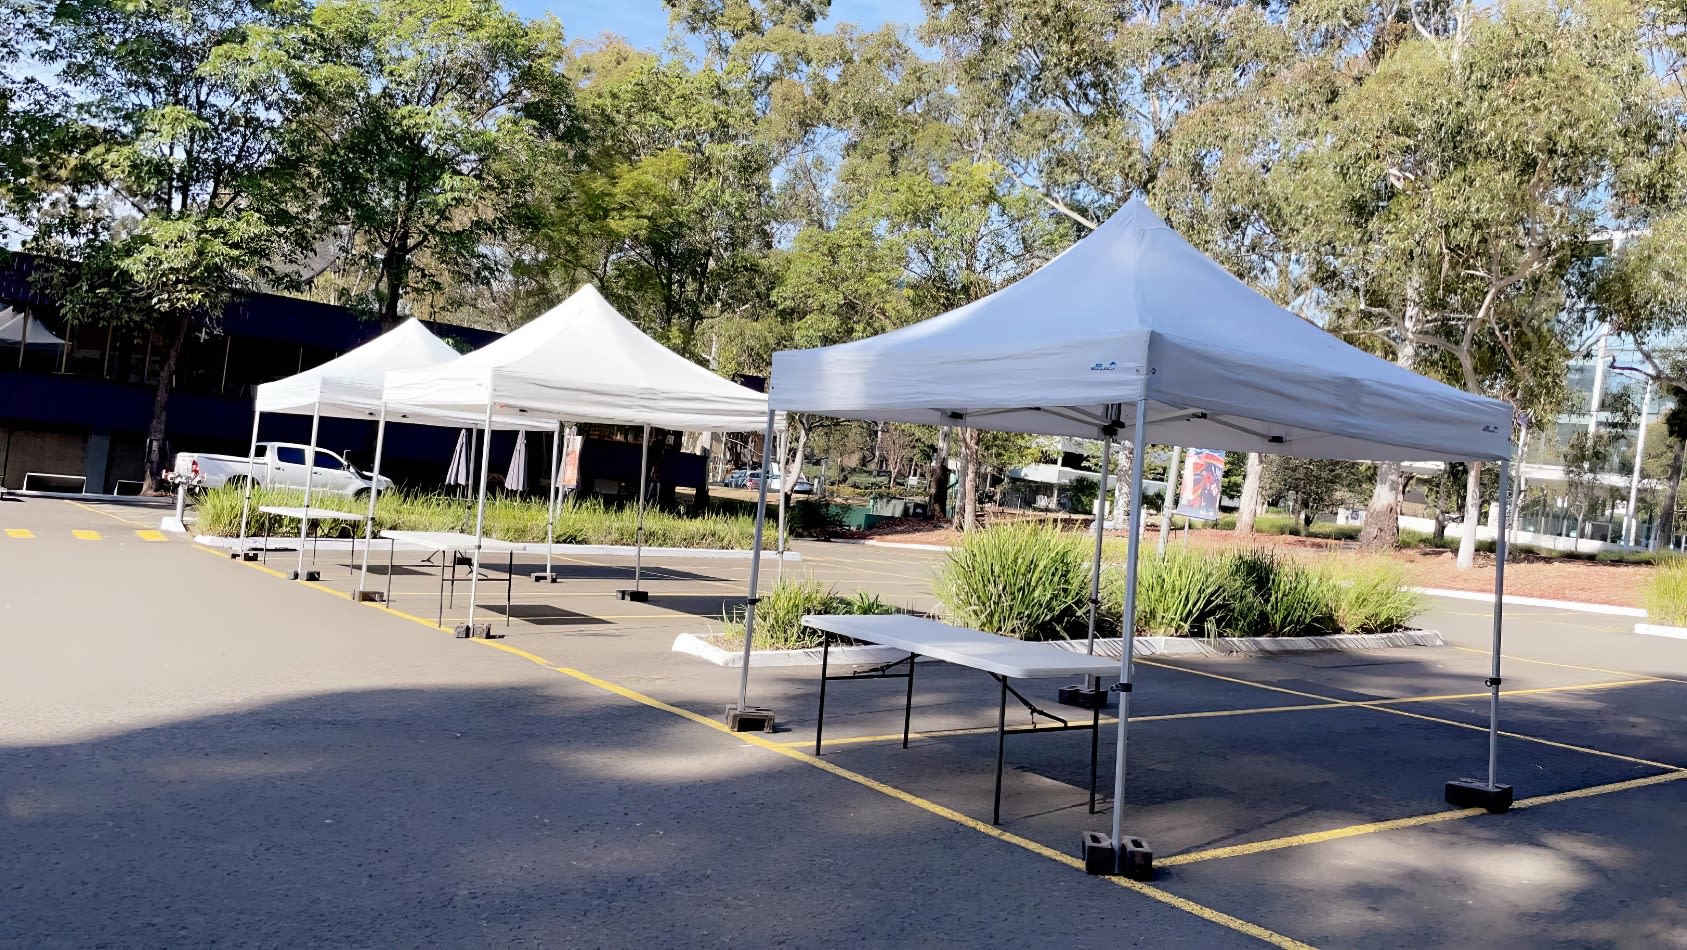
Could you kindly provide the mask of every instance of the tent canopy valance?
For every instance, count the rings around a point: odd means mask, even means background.
[[[1499,460],[1509,453],[1512,412],[1508,404],[1463,392],[1355,348],[1260,295],[1185,241],[1135,198],[1105,224],[1038,271],[984,299],[913,326],[838,346],[774,354],[770,400],[776,409],[847,417],[1086,437],[1122,415],[1124,438],[1133,438],[1126,407],[1146,398],[1149,441],[1305,457],[1376,460]]]
[[[492,404],[500,414],[517,411],[577,423],[650,426],[681,431],[742,431],[760,428],[767,411],[766,397],[721,377],[668,349],[626,320],[589,284],[557,306],[489,345],[442,367],[387,374],[383,396],[391,404],[474,416]]]

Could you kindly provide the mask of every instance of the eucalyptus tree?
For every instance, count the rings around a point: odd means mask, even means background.
[[[272,80],[262,64],[276,55],[269,37],[299,27],[307,12],[292,0],[93,0],[57,3],[9,0],[8,54],[30,63],[30,75],[12,74],[6,88],[7,119],[0,143],[8,167],[9,210],[28,235],[24,246],[43,255],[39,275],[68,321],[119,324],[163,339],[145,451],[146,491],[159,471],[175,364],[191,331],[214,331],[226,303],[245,288],[279,283],[310,237],[307,224],[288,211],[297,173],[282,157],[281,136],[300,105],[296,88]]]
[[[1622,4],[1512,0],[1497,5],[1453,4],[1426,16],[1417,7],[1370,69],[1340,93],[1315,126],[1317,145],[1292,163],[1311,264],[1329,325],[1410,369],[1444,379],[1468,391],[1502,397],[1538,414],[1551,411],[1563,396],[1563,370],[1574,334],[1570,278],[1626,170],[1653,147],[1656,113],[1630,7]],[[1399,468],[1382,465],[1367,522],[1367,541],[1377,546],[1395,543]],[[1473,563],[1480,499],[1480,464],[1471,464],[1459,564]]]

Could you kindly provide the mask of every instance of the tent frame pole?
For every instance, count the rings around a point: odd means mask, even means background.
[[[377,428],[377,437],[371,474],[371,483],[369,491],[365,525],[365,543],[359,580],[354,600],[360,601],[368,599],[365,595],[371,547],[373,542],[376,506],[379,491],[380,469],[383,453],[387,406],[383,400],[379,410]]]
[[[305,552],[310,526],[310,516],[314,478],[315,462],[319,432],[321,402],[320,397],[313,404],[312,421],[309,448],[305,458],[306,478],[302,511],[297,564],[293,579],[313,580],[305,570]]]
[[[1490,700],[1486,781],[1461,777],[1445,784],[1445,799],[1449,805],[1462,808],[1480,807],[1494,814],[1509,811],[1514,799],[1514,788],[1498,782],[1499,709],[1502,679],[1501,674],[1504,606],[1505,568],[1509,548],[1506,528],[1511,488],[1511,461],[1507,458],[1499,462],[1500,469],[1495,542],[1495,571],[1490,669],[1485,685],[1490,691]]]
[[[552,449],[550,469],[545,571],[543,579],[548,582],[556,582],[553,564],[554,526],[558,513],[560,491],[557,482],[559,472],[560,448],[562,429],[561,421],[557,421],[554,425],[552,435]]]
[[[780,431],[778,441],[779,462],[778,466],[781,485],[778,495],[777,514],[777,578],[782,581],[783,576],[787,536],[787,505],[786,500],[794,486],[787,484],[790,477],[789,464],[789,427]],[[768,479],[764,466],[763,482]]]
[[[262,412],[254,407],[254,416],[249,450],[247,475],[244,488],[240,530],[235,557],[244,557],[248,532],[249,516],[253,492],[253,483],[256,471],[256,455],[260,423]]]
[[[1131,444],[1131,471],[1128,507],[1128,534],[1122,629],[1123,648],[1120,661],[1119,712],[1116,733],[1116,762],[1110,842],[1112,847],[1115,873],[1128,873],[1133,869],[1128,862],[1122,825],[1127,768],[1128,734],[1134,667],[1134,642],[1136,623],[1137,570],[1143,537],[1142,506],[1143,459],[1146,440],[1146,424],[1147,398],[1143,397],[1136,402]]]
[[[770,407],[766,419],[756,513],[754,524],[748,590],[744,615],[744,636],[741,659],[738,703],[726,709],[726,718],[729,729],[738,732],[754,729],[770,732],[774,729],[774,716],[771,710],[760,707],[750,707],[747,701],[749,678],[754,637],[755,612],[758,601],[759,571],[762,558],[762,546],[766,519],[768,482],[767,471],[774,439],[775,411]]]
[[[489,476],[490,448],[493,407],[492,399],[488,398],[484,420],[485,437],[483,441],[475,525],[475,547],[473,552],[469,602],[466,623],[456,631],[459,637],[474,637],[474,618],[480,573],[484,523],[484,513]]]
[[[643,427],[643,434],[640,459],[639,485],[636,514],[635,541],[635,568],[633,588],[617,591],[618,598],[625,601],[644,602],[648,600],[648,593],[642,590],[642,549],[644,541],[644,525],[649,465],[649,448],[651,427],[646,423]]]

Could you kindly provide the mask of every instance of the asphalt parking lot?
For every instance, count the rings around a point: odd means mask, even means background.
[[[1687,946],[1687,643],[1632,635],[1633,619],[1537,608],[1509,609],[1500,779],[1515,784],[1521,805],[1503,817],[1446,808],[1441,784],[1485,768],[1487,606],[1437,599],[1421,625],[1442,631],[1450,647],[1270,658],[1144,661],[1139,668],[1124,826],[1153,845],[1160,874],[1151,885],[1086,877],[1071,865],[1079,831],[1108,826],[1112,802],[1087,815],[1088,735],[1010,736],[1001,826],[989,826],[996,689],[985,675],[929,663],[920,670],[910,749],[901,749],[902,682],[847,684],[828,695],[826,756],[812,757],[817,670],[756,670],[750,698],[777,711],[781,732],[733,736],[717,725],[739,675],[669,649],[679,632],[705,633],[743,596],[743,560],[653,560],[648,605],[615,599],[631,577],[626,559],[559,560],[562,584],[533,584],[518,561],[511,622],[498,641],[458,641],[438,627],[436,566],[401,557],[391,609],[352,602],[344,555],[323,552],[319,585],[284,580],[292,554],[254,566],[158,533],[156,510],[28,498],[0,503],[0,828],[12,859],[0,866],[0,946],[539,944],[1129,946]],[[935,553],[805,543],[785,571],[927,607]],[[502,624],[503,564],[490,564],[481,599]],[[1112,774],[1112,728],[1103,732],[1101,771]],[[1026,691],[1052,705],[1053,682]],[[464,613],[462,586],[445,625]]]

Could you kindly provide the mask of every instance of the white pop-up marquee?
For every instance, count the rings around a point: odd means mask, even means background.
[[[294,375],[256,387],[249,465],[245,486],[239,545],[245,545],[253,484],[257,481],[256,456],[260,423],[264,413],[311,415],[311,424],[296,576],[304,577],[304,542],[309,529],[320,421],[323,417],[383,421],[374,458],[366,524],[366,545],[373,525],[373,513],[380,480],[379,473],[386,409],[381,397],[385,376],[389,371],[441,366],[459,358],[459,354],[430,331],[420,320],[413,319],[334,359]],[[470,420],[445,413],[406,410],[401,413],[403,421],[439,425],[461,425]],[[554,425],[517,419],[498,419],[498,428],[535,428],[554,430]],[[365,577],[368,557],[366,549],[364,561]]]
[[[490,427],[495,413],[569,422],[643,427],[633,590],[622,595],[641,601],[642,546],[650,429],[654,427],[682,431],[740,431],[760,428],[767,413],[766,395],[742,387],[677,354],[630,323],[589,283],[552,309],[496,341],[441,367],[388,373],[383,389],[384,401],[418,410],[480,417]],[[484,456],[479,476],[475,563],[477,575],[488,470]],[[472,577],[468,627],[472,630],[476,581]]]
[[[1307,457],[1370,460],[1497,460],[1502,465],[1499,517],[1505,519],[1513,416],[1509,404],[1456,390],[1352,347],[1255,292],[1185,241],[1136,198],[1103,225],[1036,272],[984,299],[915,325],[859,341],[819,349],[777,352],[772,359],[770,410],[1093,438],[1130,440],[1132,455],[1129,513],[1132,534],[1127,556],[1112,846],[1119,852],[1132,675],[1144,444],[1154,442]],[[1510,788],[1496,784],[1500,644],[1506,534],[1498,533],[1488,782],[1448,788],[1448,799],[1509,806]],[[748,682],[758,577],[752,565],[738,710],[748,709]],[[1092,589],[1099,571],[1101,518],[1097,518]],[[765,490],[758,506],[758,536],[765,513]]]

